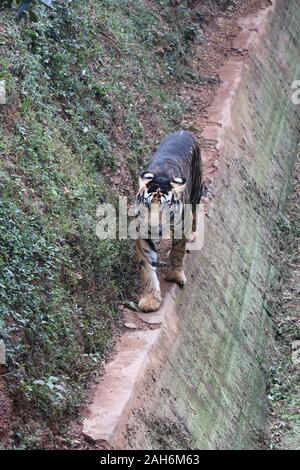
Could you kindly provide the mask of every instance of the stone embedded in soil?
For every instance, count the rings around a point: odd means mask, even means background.
[[[291,359],[293,364],[297,366],[299,366],[300,364],[300,341],[298,340],[297,340],[292,343],[292,357]]]
[[[137,329],[137,325],[133,323],[129,322],[127,324],[126,322],[124,326],[129,329]]]
[[[3,341],[4,340],[0,340],[0,365],[6,365],[6,352],[5,345]]]
[[[5,80],[1,80],[0,83],[0,104],[6,104],[6,93],[5,84]]]

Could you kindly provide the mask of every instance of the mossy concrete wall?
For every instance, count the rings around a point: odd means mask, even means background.
[[[215,196],[205,225],[205,243],[202,251],[190,257],[187,287],[176,296],[176,313],[172,325],[168,321],[163,327],[160,352],[148,373],[147,382],[130,414],[122,444],[123,448],[188,449],[235,449],[254,448],[260,445],[264,423],[266,392],[266,375],[272,330],[269,308],[269,297],[276,274],[276,258],[274,224],[284,205],[291,178],[299,136],[299,108],[291,102],[291,85],[294,80],[299,79],[300,7],[298,0],[279,1],[272,7],[257,39],[249,47],[249,57],[243,58],[242,75],[234,94],[229,94],[230,112],[222,129],[222,143],[219,150],[219,170],[213,189]],[[237,53],[235,67],[241,67]]]

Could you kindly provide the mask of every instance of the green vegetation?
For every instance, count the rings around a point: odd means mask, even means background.
[[[276,353],[272,361],[270,369],[268,397],[270,406],[272,410],[272,416],[270,420],[267,438],[267,446],[272,449],[300,449],[300,443],[299,433],[300,427],[299,411],[300,401],[299,385],[300,381],[299,358],[299,293],[298,289],[299,277],[299,253],[300,225],[299,208],[300,196],[298,178],[294,182],[294,189],[288,200],[285,216],[279,216],[275,226],[278,239],[279,254],[282,265],[282,270],[280,278],[273,295],[274,324],[276,339]],[[295,175],[299,175],[299,163],[296,163]]]
[[[51,8],[53,7],[52,0],[5,0],[1,0],[0,9],[10,8],[15,10],[17,15],[17,19],[19,20],[23,19],[28,20],[28,19],[32,20],[36,20],[36,16],[32,9],[36,1],[38,1],[43,4]]]
[[[72,1],[57,0],[53,10],[37,2],[33,4],[34,21],[16,22],[15,12],[6,9],[0,13],[0,80],[6,80],[8,103],[1,106],[0,127],[0,334],[6,345],[8,366],[6,380],[9,391],[18,405],[30,407],[31,412],[49,422],[76,411],[82,397],[82,387],[112,342],[112,333],[118,322],[116,302],[131,297],[136,290],[135,268],[132,242],[100,241],[95,235],[96,207],[99,202],[116,202],[118,194],[110,190],[111,179],[119,159],[130,174],[134,175],[162,134],[179,127],[183,109],[178,90],[180,80],[194,80],[188,66],[189,45],[198,36],[200,16],[191,12],[184,1],[172,7],[172,2],[162,1],[145,2],[132,0]],[[33,438],[23,440],[20,428],[15,436],[16,445],[26,447],[26,440],[34,447]],[[133,186],[124,190],[133,194]]]

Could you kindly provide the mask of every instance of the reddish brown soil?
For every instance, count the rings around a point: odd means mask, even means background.
[[[0,441],[4,447],[9,442],[10,436],[10,430],[12,418],[12,405],[11,400],[8,396],[3,379],[0,378]]]

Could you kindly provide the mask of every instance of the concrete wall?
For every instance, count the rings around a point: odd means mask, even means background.
[[[300,39],[298,27],[300,23],[300,3],[296,0],[278,0],[263,27],[263,31],[250,47],[249,58],[242,63],[238,56],[233,66],[241,69],[241,76],[234,94],[229,94],[230,112],[226,117],[219,154],[220,170],[213,188],[215,195],[205,226],[205,245],[202,251],[190,257],[187,287],[176,296],[176,316],[164,325],[159,351],[154,366],[149,368],[146,382],[129,416],[122,446],[126,448],[183,449],[241,449],[259,446],[264,423],[266,371],[273,327],[269,315],[269,292],[276,275],[276,255],[274,239],[274,223],[279,211],[283,210],[293,168],[299,136],[299,107],[292,104],[290,97],[291,83],[300,78],[299,61]],[[223,77],[226,82],[226,69]]]

